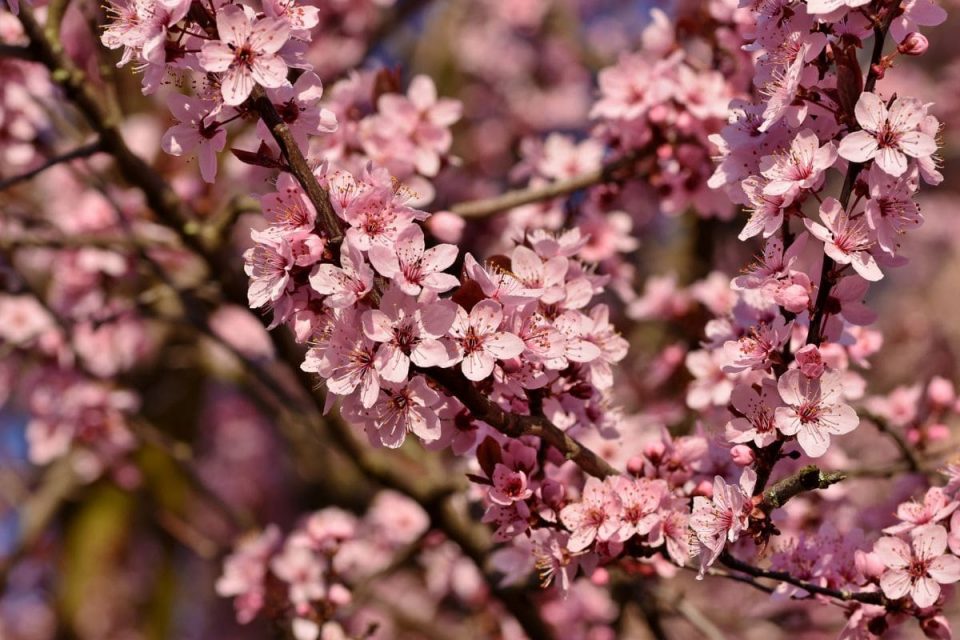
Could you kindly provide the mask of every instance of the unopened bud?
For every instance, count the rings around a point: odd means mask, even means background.
[[[734,463],[739,466],[745,467],[753,463],[755,459],[755,454],[747,445],[739,444],[732,447],[730,451],[731,457]]]
[[[897,47],[899,53],[904,55],[919,56],[925,54],[929,47],[929,41],[925,36],[917,32],[910,32]]]

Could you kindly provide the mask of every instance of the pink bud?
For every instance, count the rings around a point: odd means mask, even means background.
[[[905,55],[918,56],[922,55],[929,49],[929,41],[925,36],[917,32],[910,32],[904,39],[897,48],[900,53]]]
[[[866,552],[858,550],[855,554],[855,566],[867,579],[878,579],[886,570],[886,565],[872,552]]]
[[[665,452],[665,447],[664,442],[656,441],[650,443],[644,447],[644,455],[651,461],[655,462],[661,459]]]
[[[702,480],[696,487],[693,492],[693,495],[698,495],[703,496],[707,498],[713,498],[713,482],[706,480]]]
[[[590,577],[590,581],[596,586],[606,586],[609,582],[609,574],[607,570],[601,567],[596,569]]]
[[[627,463],[627,470],[631,475],[635,475],[637,476],[642,474],[646,462],[642,456],[632,456]]]
[[[952,404],[956,399],[955,389],[953,383],[945,378],[936,376],[931,379],[927,389],[927,395],[931,403],[935,404],[939,407],[945,408]]]
[[[339,584],[333,584],[328,590],[328,600],[332,603],[338,606],[346,606],[352,601],[352,593],[345,587]]]
[[[753,463],[755,459],[755,454],[748,446],[741,444],[737,444],[731,448],[730,453],[733,461],[737,466],[745,467]]]
[[[450,243],[458,243],[461,239],[466,222],[463,218],[447,211],[440,211],[432,215],[426,220],[425,224],[432,235],[443,242]]]
[[[933,617],[924,619],[920,622],[920,626],[925,636],[935,640],[951,640],[953,637],[949,622],[944,615],[940,615]]]
[[[950,430],[948,426],[941,423],[930,424],[926,429],[926,434],[928,441],[934,442],[947,441],[950,437]]]
[[[816,345],[811,344],[803,347],[796,354],[796,360],[803,375],[809,378],[817,379],[822,376],[825,367],[819,350]]]

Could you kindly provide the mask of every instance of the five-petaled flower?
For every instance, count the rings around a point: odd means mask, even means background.
[[[778,391],[786,406],[775,408],[775,423],[780,432],[789,436],[796,435],[799,445],[809,457],[819,457],[825,454],[829,445],[831,435],[842,435],[852,431],[859,425],[859,419],[855,411],[841,400],[843,391],[840,372],[835,370],[827,371],[818,379],[808,378],[798,369],[791,369],[782,375],[778,382]]]
[[[856,120],[862,129],[849,134],[840,143],[838,150],[840,156],[852,162],[863,163],[872,160],[885,172],[894,177],[902,175],[908,168],[907,156],[918,159],[927,158],[937,151],[937,145],[934,138],[919,129],[926,114],[924,106],[918,99],[911,97],[897,98],[889,108],[875,93],[865,92],[860,97],[855,107]]]
[[[899,599],[909,594],[918,607],[923,608],[933,605],[939,597],[942,584],[950,584],[960,580],[960,558],[946,553],[948,533],[946,529],[939,525],[931,524],[914,530],[910,545],[901,538],[886,536],[879,539],[874,546],[874,552],[887,569],[880,577],[880,586],[885,596],[892,599]]]

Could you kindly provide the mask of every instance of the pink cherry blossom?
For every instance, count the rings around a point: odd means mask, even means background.
[[[341,267],[339,268],[327,263],[317,265],[309,277],[311,288],[326,296],[325,304],[335,308],[350,307],[373,289],[373,271],[366,262],[362,253],[349,240],[345,240],[340,248]]]
[[[891,23],[890,32],[897,42],[902,42],[910,33],[920,31],[919,26],[936,26],[944,22],[947,18],[947,12],[934,0],[904,0],[901,5],[898,14]]]
[[[897,518],[903,522],[884,529],[884,533],[895,535],[911,532],[924,525],[937,523],[948,517],[960,507],[960,502],[949,499],[940,487],[931,487],[924,496],[923,503],[907,502],[900,504],[897,509]]]
[[[440,294],[460,284],[455,276],[442,272],[452,265],[456,258],[458,251],[456,246],[449,244],[441,244],[425,250],[424,232],[419,225],[410,225],[398,234],[392,248],[382,245],[375,245],[370,248],[369,253],[370,262],[380,274],[395,281],[402,291],[410,295],[418,295],[423,288]]]
[[[207,72],[223,73],[221,79],[221,94],[226,105],[237,106],[244,102],[252,91],[255,84],[270,88],[278,88],[286,82],[287,64],[277,53],[287,41],[290,31],[290,23],[284,19],[267,17],[254,20],[238,5],[227,5],[217,12],[216,20],[220,40],[205,42],[198,56],[200,64]]]
[[[785,195],[773,195],[767,192],[765,181],[756,176],[751,176],[741,182],[741,186],[748,199],[750,215],[748,222],[738,236],[741,242],[762,233],[764,238],[768,238],[774,234],[781,228],[784,219],[783,210],[789,203]]]
[[[916,173],[909,171],[899,178],[891,178],[875,164],[868,173],[868,183],[870,187],[870,196],[865,205],[865,215],[870,228],[876,232],[878,245],[888,254],[895,255],[899,245],[899,239],[906,231],[919,226],[923,221],[913,196],[917,186]]]
[[[492,480],[493,484],[488,494],[491,501],[504,506],[512,504],[513,502],[525,500],[532,496],[533,492],[528,483],[526,474],[521,470],[515,470],[499,462],[494,469]]]
[[[581,501],[569,504],[560,511],[560,519],[564,526],[572,532],[566,548],[573,553],[586,549],[596,540],[604,541],[613,538],[621,526],[620,517],[622,504],[614,488],[604,481],[591,477],[586,480]]]
[[[664,480],[644,478],[629,478],[621,476],[614,479],[612,483],[621,502],[620,521],[619,529],[612,539],[621,542],[625,542],[635,535],[648,535],[660,521],[661,517],[659,510],[661,503],[668,493],[667,484]]]
[[[837,150],[831,141],[821,146],[817,135],[811,129],[804,129],[797,134],[786,151],[770,156],[766,156],[761,159],[759,167],[761,173],[768,181],[762,190],[765,194],[773,196],[784,196],[788,203],[794,199],[799,191],[819,188],[822,183],[825,171],[834,164],[837,158]]]
[[[884,276],[870,250],[877,244],[874,236],[863,217],[852,218],[845,210],[836,198],[826,198],[820,206],[820,215],[823,225],[804,218],[805,225],[813,236],[824,243],[824,252],[838,264],[850,264],[865,280],[878,281]]]
[[[931,524],[914,530],[910,545],[899,537],[881,537],[874,546],[874,552],[888,569],[880,578],[880,586],[885,596],[892,599],[898,599],[910,595],[916,605],[921,608],[932,606],[938,599],[942,584],[950,584],[960,580],[960,558],[945,553],[947,546],[947,531],[942,526]]]
[[[499,331],[503,318],[502,306],[493,300],[483,300],[475,305],[469,314],[459,306],[456,317],[450,330],[450,334],[455,340],[462,362],[461,366],[464,376],[473,381],[483,380],[491,374],[496,360],[503,360],[519,356],[524,348],[523,340],[510,332]]]
[[[217,123],[215,119],[208,122],[215,105],[211,102],[175,93],[168,98],[168,105],[178,123],[166,131],[161,142],[164,151],[175,156],[180,156],[195,150],[199,161],[201,176],[206,182],[213,182],[217,172],[217,153],[223,150],[226,143],[226,130]]]
[[[778,382],[778,391],[786,406],[775,408],[775,423],[780,432],[789,436],[796,435],[799,445],[809,457],[819,457],[825,454],[830,443],[830,435],[842,435],[852,431],[859,425],[859,418],[853,409],[842,402],[843,387],[840,372],[833,370],[825,372],[820,379],[810,379],[797,369],[792,369],[781,376]]]
[[[389,448],[397,448],[402,445],[408,433],[412,433],[427,444],[440,438],[441,432],[440,421],[435,408],[440,399],[439,394],[428,386],[423,376],[416,376],[402,384],[384,383],[380,385],[380,393],[375,403],[369,409],[357,411],[345,406],[345,413],[354,417],[364,424],[372,440]]]
[[[733,443],[752,443],[761,448],[767,446],[776,440],[777,432],[773,413],[781,403],[773,382],[765,381],[758,391],[752,386],[745,384],[738,385],[730,396],[733,408],[743,416],[732,419],[726,426],[728,440]]]
[[[925,115],[923,104],[917,99],[910,97],[897,98],[889,108],[875,93],[865,92],[859,98],[855,108],[857,121],[862,129],[847,135],[840,143],[838,150],[840,156],[852,162],[863,163],[873,159],[884,172],[894,177],[900,177],[908,168],[907,156],[920,159],[929,157],[938,150],[934,138],[918,129]]]
[[[756,480],[756,473],[748,468],[743,471],[738,485],[728,485],[720,475],[714,478],[712,500],[701,496],[694,497],[692,513],[690,517],[689,524],[695,535],[700,547],[700,567],[698,579],[702,579],[708,567],[713,564],[724,548],[727,542],[734,542],[739,539],[740,533],[749,526],[749,518],[754,506],[751,498]]]
[[[420,367],[445,366],[450,359],[448,348],[440,339],[447,334],[455,318],[457,306],[448,301],[436,301],[424,306],[419,306],[416,300],[405,295],[396,287],[391,287],[382,297],[379,309],[367,310],[362,317],[362,326],[364,334],[373,341],[381,343],[377,350],[376,361],[384,379],[394,382],[401,382],[406,380],[411,362]]]

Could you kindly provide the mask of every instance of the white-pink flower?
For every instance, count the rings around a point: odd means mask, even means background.
[[[525,343],[517,336],[508,332],[498,331],[503,319],[502,305],[492,300],[483,300],[475,305],[469,314],[459,306],[457,310],[457,314],[449,333],[455,340],[459,354],[462,358],[461,368],[465,377],[473,381],[483,380],[491,374],[496,360],[503,360],[519,356],[523,351]]]
[[[740,444],[752,442],[758,447],[765,447],[776,440],[776,427],[774,419],[774,411],[781,403],[772,381],[765,381],[758,391],[748,384],[739,384],[731,394],[732,407],[743,416],[734,418],[726,426],[728,440],[732,443]]]
[[[609,540],[616,534],[621,525],[620,519],[621,503],[619,497],[607,483],[591,476],[585,484],[581,501],[567,505],[560,511],[560,519],[564,526],[572,532],[567,545],[568,550],[575,553],[586,549],[597,539],[602,541]]]
[[[368,253],[371,263],[381,275],[394,280],[402,291],[410,295],[418,295],[423,288],[439,293],[447,291],[459,284],[458,277],[442,272],[455,261],[458,252],[457,247],[451,244],[442,244],[426,249],[423,229],[418,224],[410,224],[398,234],[393,247],[382,245],[372,245]]]
[[[712,500],[702,496],[694,496],[693,509],[688,523],[695,535],[700,547],[700,569],[697,579],[702,579],[708,567],[713,563],[723,550],[727,542],[735,542],[739,537],[741,532],[749,526],[749,517],[753,509],[752,495],[756,482],[756,474],[752,469],[748,468],[743,471],[738,485],[730,485],[719,475],[714,479]]]
[[[872,160],[885,172],[894,177],[902,175],[908,168],[907,156],[918,159],[928,158],[937,151],[936,139],[920,130],[920,126],[926,114],[924,106],[916,97],[898,97],[888,109],[880,97],[873,93],[867,92],[861,94],[855,108],[857,121],[862,129],[846,136],[840,143],[838,150],[840,156],[852,162],[863,163]]]
[[[373,271],[364,259],[362,252],[347,239],[341,244],[341,268],[325,263],[317,265],[309,279],[310,284],[315,291],[328,296],[323,303],[334,308],[340,308],[352,306],[361,298],[371,291],[373,286]]]
[[[805,218],[804,223],[812,235],[824,243],[824,252],[838,264],[851,264],[856,272],[868,281],[880,281],[884,276],[871,252],[876,244],[875,236],[863,216],[852,218],[843,208],[838,199],[830,197],[824,200],[820,207],[820,215],[824,225]]]
[[[809,457],[820,457],[828,450],[831,435],[842,435],[852,431],[859,425],[859,418],[853,409],[842,402],[842,374],[835,370],[827,371],[818,379],[808,378],[797,369],[791,369],[781,376],[778,382],[778,391],[786,406],[775,408],[775,421],[777,428],[786,436],[796,435],[800,446]]]
[[[885,596],[892,599],[899,599],[909,594],[917,606],[921,608],[932,606],[938,599],[942,584],[950,584],[960,580],[960,558],[946,553],[948,533],[943,526],[931,524],[914,530],[910,544],[899,538],[887,536],[881,538],[875,543],[874,552],[887,569],[880,577],[880,586]]]
[[[286,19],[276,18],[263,18],[253,21],[239,5],[228,5],[218,10],[216,20],[220,40],[206,42],[197,56],[201,66],[206,71],[223,74],[221,78],[221,93],[225,103],[232,106],[240,105],[247,99],[256,83],[268,88],[276,88],[287,82],[287,64],[277,53],[289,39],[290,25]]]
[[[215,121],[207,122],[207,118],[215,106],[211,101],[207,101],[172,92],[168,100],[168,107],[179,122],[164,133],[160,146],[166,153],[176,156],[181,156],[196,149],[201,176],[207,183],[212,183],[216,177],[217,167],[217,153],[223,150],[226,143],[226,130]]]
[[[815,189],[822,185],[824,173],[837,160],[837,151],[833,143],[829,142],[821,146],[817,134],[809,129],[804,129],[797,134],[786,151],[761,158],[759,168],[761,173],[768,181],[762,190],[766,195],[786,197],[787,203],[791,202],[800,190]]]

